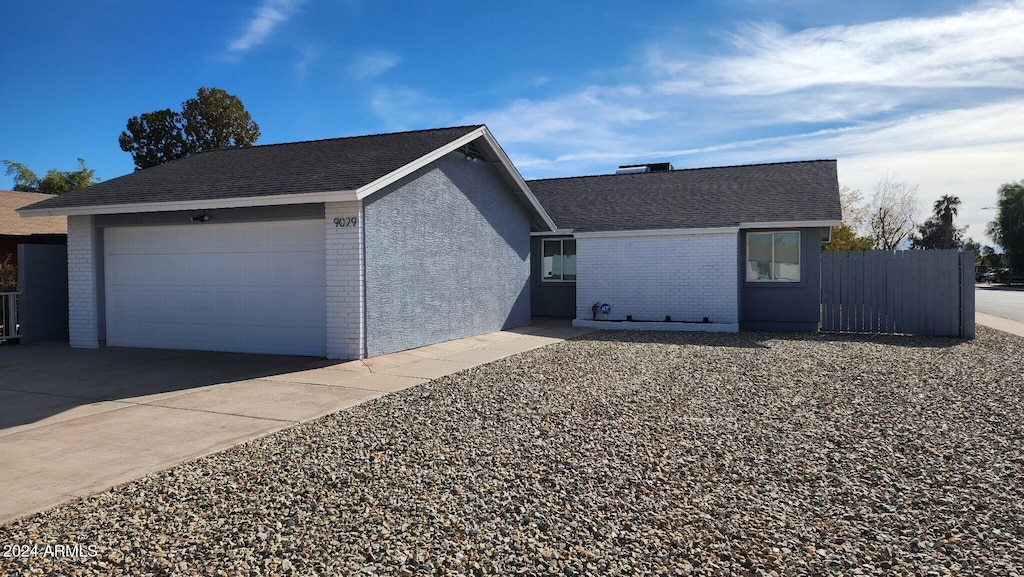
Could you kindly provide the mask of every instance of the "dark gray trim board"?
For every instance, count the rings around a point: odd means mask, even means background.
[[[234,223],[288,220],[323,219],[325,215],[324,203],[304,204],[237,208],[157,212],[96,215],[94,219],[95,226],[100,228],[109,226],[190,225],[200,226],[204,223],[194,221],[192,219],[206,215],[209,223]]]

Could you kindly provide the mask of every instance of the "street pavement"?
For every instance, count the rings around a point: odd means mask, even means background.
[[[976,287],[975,294],[975,307],[976,311],[1024,323],[1024,287],[1009,287],[979,283]]]

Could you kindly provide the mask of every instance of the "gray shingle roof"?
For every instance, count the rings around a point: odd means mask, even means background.
[[[795,221],[837,221],[841,219],[836,161],[832,160],[809,161],[677,170],[664,172],[606,175],[533,180],[527,183],[559,228],[587,231],[643,230],[727,227],[747,223]]]
[[[477,125],[374,135],[216,150],[173,161],[96,184],[83,190],[32,205],[31,209],[52,209],[125,204],[228,199],[232,198],[356,190],[481,127]]]

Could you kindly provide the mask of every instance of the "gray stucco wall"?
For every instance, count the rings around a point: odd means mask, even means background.
[[[19,298],[19,313],[23,343],[68,339],[68,284],[67,247],[59,245],[47,245],[19,244],[18,249],[18,284],[21,294]]]
[[[364,205],[365,243],[366,344],[368,357],[434,343],[529,324],[530,320],[530,220],[526,208],[517,200],[493,168],[482,162],[472,162],[453,153],[369,197]]]
[[[739,250],[740,330],[794,331],[801,332],[817,331],[820,314],[820,280],[821,228],[816,228],[740,230],[739,235]],[[773,230],[798,230],[801,234],[800,269],[800,283],[762,283],[746,281],[746,235],[750,232],[769,232]]]
[[[543,282],[541,273],[542,255],[541,244],[542,238],[573,238],[571,237],[531,237],[531,308],[533,316],[575,317],[576,311],[576,282]]]

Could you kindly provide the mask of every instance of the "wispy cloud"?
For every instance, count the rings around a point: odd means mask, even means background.
[[[1024,149],[1024,45],[1018,37],[1024,28],[1024,0],[982,2],[961,12],[929,18],[904,18],[847,26],[834,26],[789,32],[775,23],[746,23],[727,36],[712,56],[680,56],[669,43],[650,44],[627,84],[594,85],[542,99],[520,100],[467,116],[466,120],[488,123],[526,177],[606,173],[620,163],[669,160],[681,167],[838,157],[842,183],[869,191],[880,175],[891,171],[920,186],[922,196],[959,195],[964,202],[960,220],[981,240],[988,215],[979,207],[992,204],[998,184],[1020,178],[1020,151]]]
[[[374,78],[386,72],[398,64],[399,60],[398,56],[386,51],[376,51],[365,54],[359,56],[352,61],[348,67],[349,74],[358,79],[365,79]]]
[[[370,101],[370,105],[374,112],[384,119],[389,129],[396,130],[440,126],[451,124],[454,120],[450,104],[438,99],[429,96],[420,91],[404,87],[381,87],[376,89]]]
[[[773,23],[744,24],[727,38],[726,54],[706,58],[677,56],[669,45],[649,45],[638,76],[627,85],[591,86],[545,99],[514,101],[501,108],[479,111],[468,118],[487,122],[512,152],[521,147],[529,150],[522,168],[546,175],[591,170],[611,159],[634,160],[643,157],[704,157],[728,150],[749,155],[745,161],[778,156],[778,150],[799,151],[780,142],[812,142],[804,152],[816,151],[810,157],[845,154],[866,154],[895,142],[925,150],[959,146],[966,142],[1021,141],[1021,134],[1007,129],[1006,123],[1019,122],[1022,113],[1015,106],[1024,91],[1024,44],[1015,39],[1024,25],[1024,0],[982,4],[958,14],[927,18],[906,18],[849,26],[835,26],[790,32]],[[754,129],[763,137],[730,139]],[[899,126],[909,127],[898,140],[893,137]]]
[[[765,103],[788,111],[787,120],[805,121],[844,120],[892,110],[933,97],[936,90],[954,90],[945,97],[973,96],[971,89],[1018,89],[1024,86],[1024,43],[1019,42],[1020,30],[1024,29],[1024,0],[986,5],[959,14],[930,18],[906,18],[849,26],[835,26],[790,32],[773,23],[746,24],[728,38],[736,53],[698,61],[674,58],[665,47],[651,47],[647,54],[647,66],[655,82],[651,89],[666,95],[694,93],[738,98],[756,97]],[[816,103],[806,103],[809,95]]]
[[[302,49],[301,56],[293,66],[296,75],[300,78],[304,78],[309,67],[317,57],[319,53],[317,49],[311,46],[306,46]]]
[[[273,31],[278,25],[288,20],[294,13],[303,0],[262,0],[255,13],[249,21],[240,35],[229,43],[228,48],[229,54],[236,57],[266,42]]]

